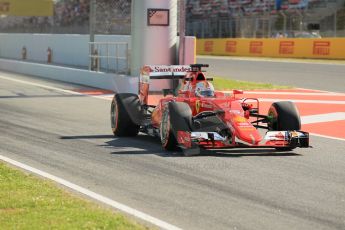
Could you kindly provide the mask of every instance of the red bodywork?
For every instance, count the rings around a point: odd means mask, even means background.
[[[177,140],[180,145],[186,148],[191,148],[192,144],[196,144],[204,148],[220,148],[243,147],[281,147],[290,146],[289,138],[290,132],[281,131],[271,132],[270,137],[263,137],[258,130],[253,124],[260,124],[255,122],[258,118],[251,117],[249,112],[253,107],[259,112],[259,101],[254,98],[244,99],[236,97],[244,92],[235,89],[232,94],[220,92],[215,92],[214,97],[199,97],[195,95],[196,83],[203,81],[208,81],[203,71],[187,71],[179,83],[179,88],[176,96],[167,96],[161,99],[152,112],[151,123],[154,128],[159,129],[163,113],[166,108],[167,103],[172,101],[181,102],[188,104],[192,112],[193,117],[205,111],[224,111],[217,116],[220,120],[229,130],[231,134],[229,138],[225,138],[221,140],[211,140],[204,138],[198,138],[192,137],[192,132],[179,131],[177,134]],[[147,103],[149,88],[149,81],[141,76],[140,89],[140,99],[142,103]],[[153,69],[145,66],[146,75],[150,76],[150,69],[153,71]]]

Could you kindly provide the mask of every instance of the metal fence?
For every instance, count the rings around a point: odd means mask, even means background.
[[[129,48],[128,43],[124,42],[89,42],[89,70],[94,71],[111,72],[121,74],[129,74]]]
[[[95,33],[107,34],[130,35],[131,15],[131,0],[96,0],[96,18]]]

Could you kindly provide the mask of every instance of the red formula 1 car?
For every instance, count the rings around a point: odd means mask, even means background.
[[[163,148],[167,150],[175,150],[180,147],[186,155],[198,154],[201,148],[207,149],[224,148],[274,148],[278,150],[291,150],[297,147],[309,147],[309,134],[300,130],[301,126],[299,114],[295,105],[289,101],[283,101],[272,103],[267,115],[259,114],[259,100],[255,98],[238,98],[244,92],[234,89],[232,94],[214,91],[211,78],[207,78],[201,68],[209,65],[196,64],[188,66],[144,66],[141,71],[139,89],[139,95],[127,93],[115,94],[111,106],[111,120],[112,130],[115,136],[136,136],[139,131],[160,138]],[[167,89],[162,89],[164,97],[154,105],[149,105],[149,88],[155,79],[169,79],[162,83],[168,84]],[[265,128],[267,132],[258,131]]]

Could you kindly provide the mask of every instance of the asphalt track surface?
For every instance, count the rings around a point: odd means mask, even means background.
[[[292,152],[278,153],[269,149],[255,150],[246,150],[208,151],[197,157],[184,157],[179,154],[170,154],[162,150],[159,141],[142,134],[135,138],[114,138],[111,133],[109,117],[110,101],[106,99],[74,94],[22,83],[17,80],[37,83],[58,88],[85,92],[92,90],[81,86],[55,82],[21,75],[0,72],[0,154],[67,180],[182,228],[189,229],[345,229],[345,141],[312,136],[311,141],[314,148],[306,149],[297,149]]]
[[[197,63],[210,64],[209,73],[215,76],[218,76],[240,80],[278,84],[311,89],[345,93],[345,62],[339,62],[333,63],[329,61],[294,60],[270,59],[241,58],[233,57],[197,56]]]

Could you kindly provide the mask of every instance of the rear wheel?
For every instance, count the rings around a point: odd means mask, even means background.
[[[272,104],[269,110],[268,115],[269,119],[268,126],[269,130],[276,131],[289,131],[300,130],[301,126],[300,116],[298,111],[294,103],[290,101],[283,101],[279,102],[276,102]],[[295,149],[291,147],[280,147],[275,149],[282,151],[289,151],[293,149]]]
[[[136,94],[125,93],[121,94],[116,94],[113,99],[111,105],[111,125],[114,136],[135,136],[138,134],[140,126],[140,113],[141,115],[140,102],[138,97]]]

